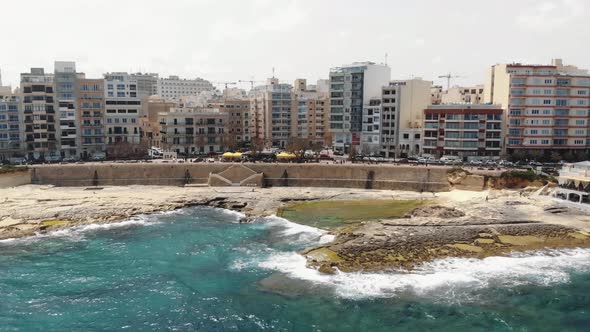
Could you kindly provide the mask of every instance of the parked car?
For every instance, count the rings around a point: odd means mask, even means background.
[[[57,163],[62,161],[62,157],[60,156],[55,155],[51,156],[45,156],[45,161],[49,163]]]

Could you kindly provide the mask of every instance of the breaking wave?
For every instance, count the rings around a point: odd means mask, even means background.
[[[237,269],[255,266],[264,269],[283,273],[289,277],[307,281],[317,284],[332,287],[338,296],[353,299],[395,297],[409,293],[415,295],[438,299],[447,302],[469,302],[479,297],[483,289],[497,287],[507,288],[525,285],[548,286],[569,282],[572,272],[582,273],[590,271],[590,249],[560,249],[525,252],[499,257],[490,257],[482,259],[460,258],[447,258],[425,263],[411,271],[401,270],[379,273],[346,273],[338,271],[333,275],[319,273],[316,269],[308,268],[306,258],[294,252],[274,250],[251,260],[237,262],[233,267]],[[272,227],[280,227],[278,234],[296,244],[317,245],[332,241],[333,236],[320,229],[293,223],[281,218],[268,217],[268,224]]]

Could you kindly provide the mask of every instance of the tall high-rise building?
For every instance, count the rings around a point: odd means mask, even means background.
[[[59,146],[59,142],[57,126],[59,126],[59,120],[56,116],[55,103],[55,87],[53,74],[46,74],[43,68],[31,68],[30,72],[21,74],[20,85],[22,96],[21,100],[24,113],[24,119],[25,151],[29,160],[54,160],[61,156]]]
[[[65,61],[56,61],[54,65],[54,73],[55,95],[58,113],[59,125],[56,129],[59,138],[58,142],[60,149],[60,155],[64,158],[77,158],[79,155],[77,148],[80,147],[80,137],[78,132],[79,124],[79,118],[77,113],[76,86],[77,76],[75,62]]]
[[[423,80],[419,78],[414,79],[390,81],[389,85],[382,87],[382,105],[381,122],[381,153],[386,157],[405,157],[419,154],[421,150],[422,135],[423,111],[430,104],[432,100],[431,90],[432,82]]]
[[[24,156],[24,134],[22,106],[19,95],[13,93],[8,89],[1,89],[4,91],[0,91],[0,161],[9,160],[11,158]]]
[[[287,147],[291,137],[293,137],[296,130],[296,100],[293,91],[293,87],[289,84],[280,83],[275,77],[268,80],[266,85],[262,86],[256,87],[250,91],[250,97],[251,111],[255,125],[252,135],[252,140],[255,144],[260,145],[283,148]]]
[[[562,154],[587,152],[590,148],[590,133],[588,128],[590,101],[590,73],[573,66],[564,66],[561,60],[552,60],[552,65],[501,64],[495,65],[490,68],[484,90],[485,102],[501,105],[505,113],[505,147],[509,155],[518,151],[522,154],[533,153],[547,155],[554,151]]]
[[[138,93],[137,79],[126,73],[108,73],[104,75],[105,79],[106,140],[108,145],[124,142],[132,144],[140,144],[140,125],[141,99]]]
[[[191,79],[182,79],[177,76],[170,76],[167,78],[159,78],[157,87],[159,96],[170,100],[179,101],[181,97],[188,96],[198,96],[201,92],[215,90],[214,86],[208,81],[201,78]]]
[[[369,62],[361,62],[330,69],[330,117],[329,122],[333,148],[338,151],[346,153],[350,151],[351,146],[359,146],[361,139],[363,111],[363,106],[369,106],[371,98],[379,98],[381,95],[381,88],[389,82],[391,74],[390,68],[386,65]]]
[[[105,83],[104,79],[96,79],[78,78],[76,86],[77,105],[79,124],[79,130],[81,146],[80,147],[81,158],[85,159],[92,158],[104,158],[106,153],[105,126],[105,93],[104,91]]]

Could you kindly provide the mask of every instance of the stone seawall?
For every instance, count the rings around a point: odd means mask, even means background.
[[[31,182],[31,175],[30,171],[21,171],[19,172],[15,172],[3,174],[0,174],[0,188],[7,188],[21,185],[30,184]]]
[[[264,174],[264,186],[321,187],[334,187],[424,191],[449,191],[445,168],[429,168],[413,166],[369,165],[354,164],[350,165],[306,164],[253,164],[243,164],[255,172]],[[48,165],[34,167],[32,171],[32,184],[49,184],[59,186],[101,186],[134,185],[169,185],[178,186],[190,184],[207,184],[211,173],[221,173],[233,164],[228,163],[170,164],[165,163],[151,164],[127,164],[103,163],[95,164]]]

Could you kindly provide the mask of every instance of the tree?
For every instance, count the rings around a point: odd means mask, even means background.
[[[135,144],[127,142],[119,142],[112,144],[107,147],[107,155],[109,159],[144,159],[148,157],[149,142],[144,141],[139,143]]]
[[[581,150],[576,152],[575,157],[577,161],[585,161],[589,159],[588,152],[583,150]]]
[[[263,139],[258,137],[253,137],[251,141],[251,150],[253,154],[258,154],[262,152],[264,150],[265,144]]]
[[[522,161],[524,160],[526,156],[526,152],[524,150],[520,149],[515,149],[510,156],[511,161]]]
[[[575,156],[574,154],[570,149],[563,157],[563,159],[569,162],[571,162],[575,160]]]
[[[554,162],[558,162],[562,160],[562,157],[560,153],[556,151],[552,151],[550,155],[550,159]]]
[[[536,160],[534,161],[538,161],[543,157],[543,153],[544,154],[542,150],[529,150],[528,153],[529,159]]]
[[[295,137],[291,137],[293,138],[290,138],[288,143],[286,147],[287,150],[295,154],[297,158],[299,160],[303,159],[304,155],[306,149],[311,146],[311,141],[307,138]]]

